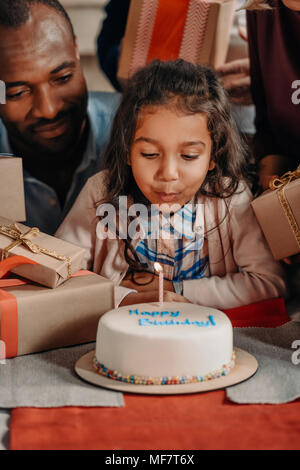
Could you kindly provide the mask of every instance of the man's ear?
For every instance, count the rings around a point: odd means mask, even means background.
[[[216,165],[214,160],[212,159],[211,158],[208,169],[210,171],[214,169]]]

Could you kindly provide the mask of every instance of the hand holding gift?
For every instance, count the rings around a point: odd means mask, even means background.
[[[252,206],[261,227],[275,259],[280,260],[300,254],[300,206],[299,202],[300,198],[300,164],[296,170],[285,173],[279,178],[274,178],[270,183],[270,189],[266,191],[259,197],[252,202]]]

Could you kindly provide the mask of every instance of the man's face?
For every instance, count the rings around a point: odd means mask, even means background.
[[[27,23],[18,28],[8,28],[0,27],[0,79],[6,83],[6,104],[0,106],[0,116],[7,129],[10,141],[18,151],[49,156],[53,156],[72,151],[77,144],[84,127],[87,105],[87,92],[85,80],[80,65],[77,48],[66,20],[54,10],[41,5],[35,5],[31,10],[31,16]]]

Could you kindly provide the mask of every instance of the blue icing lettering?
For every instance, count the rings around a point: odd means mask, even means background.
[[[168,320],[160,321],[156,320],[156,319],[152,321],[149,319],[140,318],[139,321],[139,325],[142,326],[147,326],[151,325],[158,326],[167,325],[165,326],[174,325],[195,325],[199,327],[206,327],[215,326],[216,324],[214,320],[213,316],[210,315],[208,321],[191,321],[188,318],[183,321],[176,321],[172,319]],[[149,312],[143,312],[143,314],[149,314]]]
[[[171,314],[167,311],[162,311],[161,313],[161,317],[166,316],[164,315],[168,315]]]
[[[140,318],[139,321],[139,325],[142,326],[148,326],[153,323],[148,319]]]
[[[131,315],[135,314],[138,315],[139,315],[138,309],[132,310],[131,308],[129,311],[130,316]]]
[[[178,317],[180,313],[179,311],[175,312],[171,312],[171,317]]]
[[[163,316],[168,316],[175,317],[179,316],[180,312],[179,311],[175,312],[164,311],[158,312],[160,311],[154,311],[150,312],[146,311],[139,312],[139,310],[138,309],[132,310],[134,309],[129,309],[129,314],[132,315],[144,315],[144,316],[148,315],[153,317],[158,316],[165,317]]]

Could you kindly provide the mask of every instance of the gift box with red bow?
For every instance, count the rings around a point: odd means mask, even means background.
[[[95,341],[96,337],[98,322],[101,315],[114,307],[114,286],[112,282],[94,273],[87,271],[80,271],[55,289],[46,288],[20,278],[1,278],[7,271],[20,264],[29,263],[26,258],[16,256],[8,258],[0,263],[0,359],[4,359],[45,350]]]

